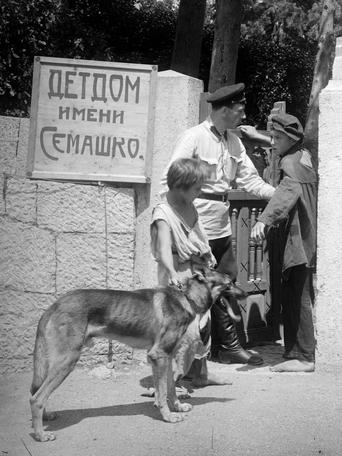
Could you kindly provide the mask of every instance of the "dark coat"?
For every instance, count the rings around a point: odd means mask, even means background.
[[[281,171],[281,180],[274,194],[259,219],[263,223],[268,226],[275,226],[279,224],[283,232],[283,260],[282,269],[284,275],[289,268],[303,264],[310,268],[315,268],[316,252],[317,203],[317,188],[318,182],[317,175],[312,165],[311,156],[308,150],[301,148],[293,148],[288,151],[280,160],[279,166]]]

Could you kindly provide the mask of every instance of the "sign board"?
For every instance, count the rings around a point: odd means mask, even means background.
[[[157,66],[147,65],[42,57],[35,57],[32,93],[29,150],[27,168],[27,175],[32,178],[86,181],[104,181],[146,183],[150,179],[157,70]]]

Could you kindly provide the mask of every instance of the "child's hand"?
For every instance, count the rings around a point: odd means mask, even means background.
[[[263,222],[259,221],[257,221],[255,225],[253,227],[251,233],[251,239],[255,241],[262,241],[264,238],[265,240],[265,230],[266,226]]]
[[[255,141],[266,147],[270,147],[271,145],[271,138],[268,136],[257,131],[255,127],[250,125],[241,125],[237,128],[242,132],[243,137],[251,141]]]
[[[251,139],[259,138],[259,134],[254,126],[250,125],[241,125],[237,127],[242,133],[246,138]]]
[[[169,283],[169,285],[171,285],[175,286],[180,289],[182,288],[182,284],[177,275],[178,274],[173,274],[175,275],[170,276]]]

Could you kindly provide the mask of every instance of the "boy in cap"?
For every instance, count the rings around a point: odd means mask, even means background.
[[[317,176],[312,164],[310,152],[302,147],[303,129],[298,119],[291,115],[284,113],[273,116],[272,121],[272,143],[273,153],[279,156],[280,182],[273,196],[260,217],[252,229],[251,237],[256,240],[264,239],[266,230],[275,226],[279,231],[282,244],[280,248],[282,259],[282,307],[284,330],[284,339],[285,351],[283,356],[287,361],[278,364],[270,369],[277,372],[313,372],[315,367],[315,340],[312,309],[313,291],[312,278],[315,265],[316,247],[316,226]]]
[[[200,195],[194,202],[217,263],[217,270],[229,274],[234,281],[237,275],[237,266],[231,243],[231,227],[229,215],[229,204],[227,195],[233,184],[263,199],[270,199],[275,189],[262,180],[249,157],[240,139],[229,130],[237,127],[245,117],[245,105],[244,84],[240,83],[218,89],[208,97],[207,101],[212,104],[212,111],[209,117],[202,123],[185,131],[178,140],[175,146],[170,164],[176,159],[198,157],[206,163],[210,171],[210,177],[203,185]],[[214,304],[212,311],[212,346],[211,350],[212,356],[222,363],[246,363],[258,366],[264,362],[261,357],[243,349],[239,342],[234,323],[228,314],[225,305],[219,301]],[[166,170],[162,183],[166,186]]]

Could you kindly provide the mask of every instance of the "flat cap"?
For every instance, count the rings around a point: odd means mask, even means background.
[[[303,132],[303,128],[299,120],[295,116],[285,113],[275,114],[271,119],[272,123],[272,129],[284,133],[291,138],[298,141],[303,138],[304,133]]]
[[[245,103],[245,93],[244,95],[245,86],[242,82],[234,85],[224,86],[218,89],[214,92],[209,95],[206,101],[213,104],[218,103],[228,102],[235,103]]]

